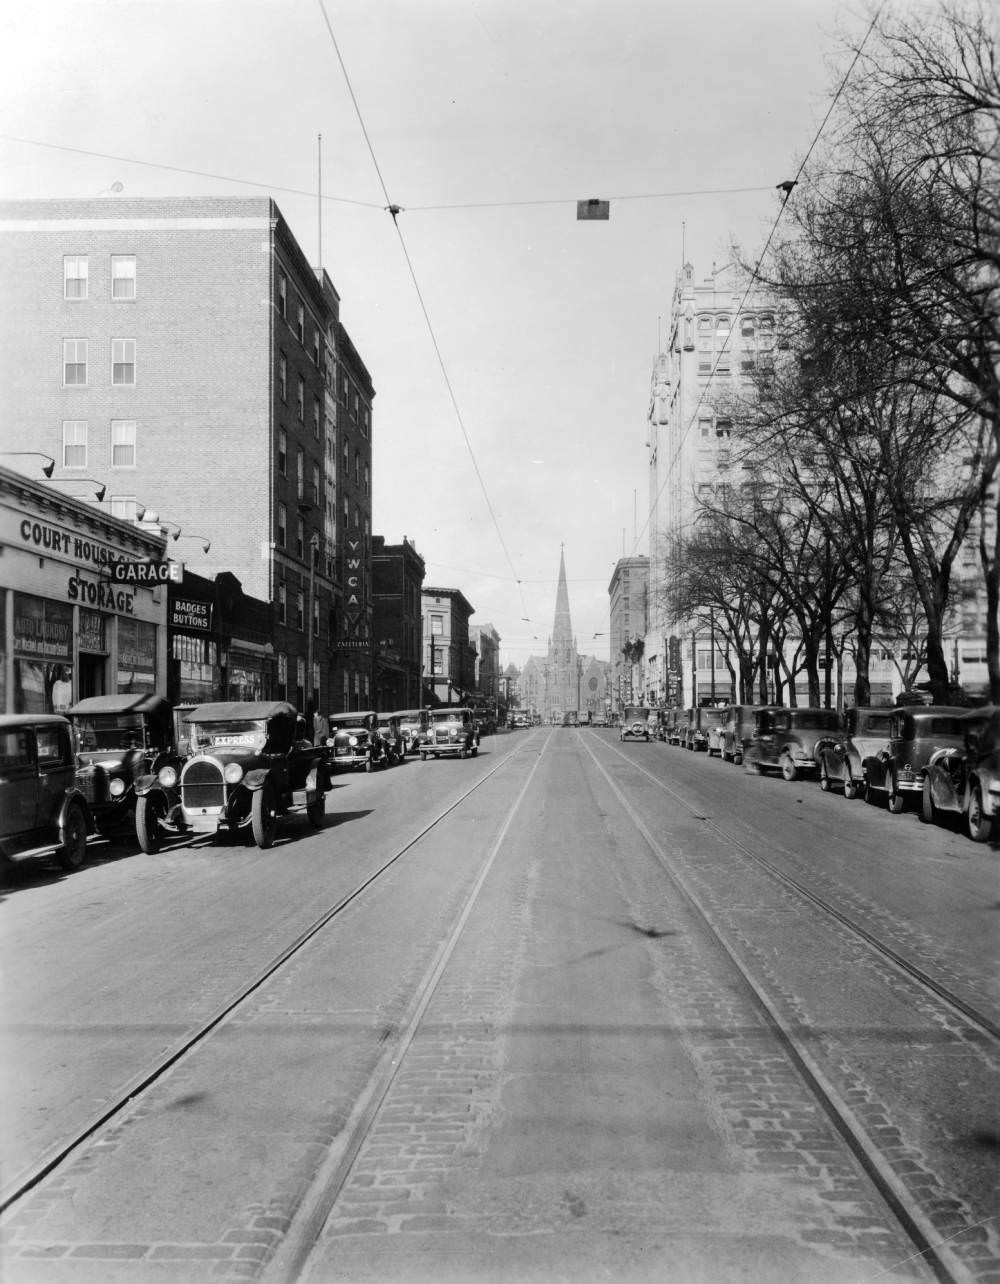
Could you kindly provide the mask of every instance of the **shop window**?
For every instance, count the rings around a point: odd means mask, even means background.
[[[111,468],[134,468],[136,464],[136,421],[112,420],[111,425]]]
[[[111,299],[118,301],[136,299],[137,265],[136,255],[111,255]]]
[[[73,468],[83,469],[87,467],[87,453],[89,428],[88,421],[82,420],[64,421],[62,426],[63,436],[63,467],[68,469]]]
[[[84,339],[63,339],[63,386],[86,386],[88,381],[88,341]]]
[[[136,341],[132,339],[112,339],[112,384],[116,386],[133,386],[135,383]]]

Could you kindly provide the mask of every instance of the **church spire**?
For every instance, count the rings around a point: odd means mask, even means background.
[[[551,648],[559,655],[567,655],[570,651],[575,649],[571,623],[564,557],[564,545],[560,544],[560,562]]]

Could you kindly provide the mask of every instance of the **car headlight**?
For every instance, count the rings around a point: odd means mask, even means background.
[[[237,784],[242,780],[244,772],[242,766],[237,762],[232,762],[227,764],[224,770],[224,778],[227,783],[233,785]]]
[[[356,747],[358,743],[358,738],[353,735],[349,737],[349,745],[352,747]]]
[[[170,788],[176,784],[177,778],[177,774],[174,766],[163,766],[158,773],[158,782],[165,787]]]
[[[109,792],[111,797],[116,798],[120,797],[126,792],[126,783],[121,777],[113,777],[109,783]]]

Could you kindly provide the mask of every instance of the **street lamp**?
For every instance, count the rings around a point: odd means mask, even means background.
[[[41,469],[45,477],[51,479],[55,465],[55,460],[50,456],[41,452],[31,451],[0,452],[1,457],[34,457],[44,459],[48,461]]]
[[[64,477],[51,479],[52,484],[75,483],[86,483],[96,487],[95,494],[96,503],[103,503],[106,495],[106,485],[91,477],[75,477]]]

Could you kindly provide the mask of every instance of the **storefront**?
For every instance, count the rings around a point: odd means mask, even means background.
[[[59,712],[88,695],[166,691],[167,634],[166,625],[167,589],[156,573],[144,574],[146,568],[167,568],[164,540],[40,481],[0,468],[0,695],[4,712]],[[139,574],[116,575],[115,564],[142,568]]]
[[[269,604],[244,596],[239,580],[225,571],[213,580],[187,573],[181,582],[169,586],[168,618],[170,655],[168,697],[175,704],[194,704],[224,700],[262,701],[273,697],[274,646],[271,642],[271,612]]]

